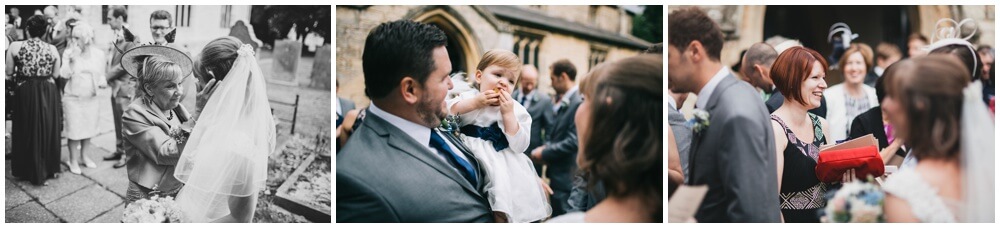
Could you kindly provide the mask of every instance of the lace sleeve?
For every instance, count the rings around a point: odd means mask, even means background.
[[[938,190],[931,186],[923,180],[915,170],[909,169],[892,175],[882,186],[886,192],[902,199],[908,203],[915,217],[923,222],[944,223],[951,223],[956,222],[955,217],[949,209],[942,198],[937,194]]]

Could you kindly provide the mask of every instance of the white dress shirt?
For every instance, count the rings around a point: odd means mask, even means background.
[[[451,164],[448,159],[429,144],[432,131],[432,129],[399,117],[382,110],[373,103],[370,106],[369,113],[377,116],[385,120],[396,127],[423,146],[447,164]],[[459,157],[468,161],[468,158],[448,140],[444,140],[447,144]],[[460,174],[463,173],[453,166],[448,166]],[[439,134],[443,139],[445,137]]]
[[[718,85],[721,81],[723,79],[730,74],[729,69],[725,67],[721,67],[721,68],[708,82],[700,91],[697,95],[698,96],[695,108],[701,109],[705,109],[710,97]]]

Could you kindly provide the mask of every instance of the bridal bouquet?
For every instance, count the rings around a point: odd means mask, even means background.
[[[827,223],[866,223],[885,222],[883,209],[885,194],[878,186],[868,182],[855,181],[843,184],[842,188],[829,200],[824,210],[825,214],[821,220]]]
[[[125,209],[122,222],[127,223],[180,223],[182,214],[178,206],[172,197],[160,197],[155,195],[148,199],[142,199],[128,205]]]

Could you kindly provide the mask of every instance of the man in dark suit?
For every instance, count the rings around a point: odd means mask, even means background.
[[[523,105],[526,108],[532,119],[529,148],[523,153],[530,157],[532,151],[540,146],[545,142],[543,137],[544,133],[552,123],[551,119],[553,114],[551,98],[543,92],[537,90],[538,71],[533,65],[524,65],[521,72],[520,79],[520,89],[515,91],[511,96]],[[534,163],[536,172],[540,177],[542,174],[542,164]]]
[[[437,129],[446,114],[444,99],[453,85],[448,75],[452,68],[446,47],[447,38],[444,32],[432,25],[405,20],[382,23],[372,30],[366,39],[362,57],[366,94],[372,100],[367,117],[336,156],[337,222],[494,222],[494,217],[483,186],[488,182],[478,159],[452,134]]]
[[[723,35],[718,25],[703,11],[695,7],[678,9],[669,14],[668,80],[674,92],[689,92],[697,94],[694,133],[690,150],[689,176],[684,178],[688,185],[707,185],[708,191],[695,216],[698,222],[780,222],[775,142],[773,134],[769,117],[764,103],[752,86],[736,78],[720,61],[721,50],[723,45]],[[708,118],[699,122],[698,118]]]
[[[568,200],[572,187],[573,177],[577,169],[576,160],[578,149],[578,142],[575,123],[575,114],[577,109],[582,101],[575,79],[577,74],[575,66],[568,60],[562,59],[550,65],[550,78],[557,95],[553,109],[555,114],[553,119],[554,123],[546,133],[547,141],[544,145],[533,150],[531,154],[531,159],[537,163],[543,163],[549,165],[546,175],[550,180],[550,186],[554,193],[550,198],[552,209],[552,217],[564,214],[569,209]]]

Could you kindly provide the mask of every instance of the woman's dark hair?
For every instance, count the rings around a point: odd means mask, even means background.
[[[973,55],[979,55],[967,46],[960,44],[951,44],[949,45],[943,46],[930,51],[930,54],[950,54],[958,57],[961,62],[967,69],[971,76],[972,81],[978,80],[981,75],[981,70],[983,67],[982,61],[978,57]]]
[[[435,71],[435,63],[433,57],[433,49],[447,45],[447,37],[442,30],[433,25],[407,20],[399,20],[383,23],[371,30],[366,39],[362,55],[362,65],[366,87],[365,92],[368,97],[374,99],[382,98],[389,94],[391,90],[398,87],[404,77],[409,76],[421,83],[426,82],[431,72]]]
[[[206,82],[213,78],[213,74],[216,80],[221,81],[227,75],[238,56],[238,51],[243,43],[235,37],[225,36],[213,40],[207,44],[200,54],[199,60],[195,64],[195,68],[194,72],[197,77]]]
[[[960,122],[962,113],[963,95],[963,89],[969,84],[971,79],[968,72],[959,60],[952,55],[929,55],[899,62],[888,68],[885,73],[886,95],[899,103],[905,113],[907,128],[897,134],[903,137],[912,148],[917,159],[933,158],[944,159],[957,159],[960,151],[960,143],[961,135]]]
[[[48,27],[48,22],[45,16],[41,15],[32,15],[27,21],[25,25],[28,36],[33,38],[37,37],[41,37],[45,34]]]
[[[582,136],[582,158],[579,162],[581,171],[590,177],[588,186],[592,189],[598,183],[602,183],[609,196],[640,196],[646,204],[643,208],[650,212],[650,218],[658,222],[662,221],[663,167],[663,73],[663,55],[644,54],[615,62],[592,73],[588,78],[588,88],[581,88],[590,111],[590,120],[587,124],[589,132],[600,133],[602,137],[594,137],[594,133]]]

